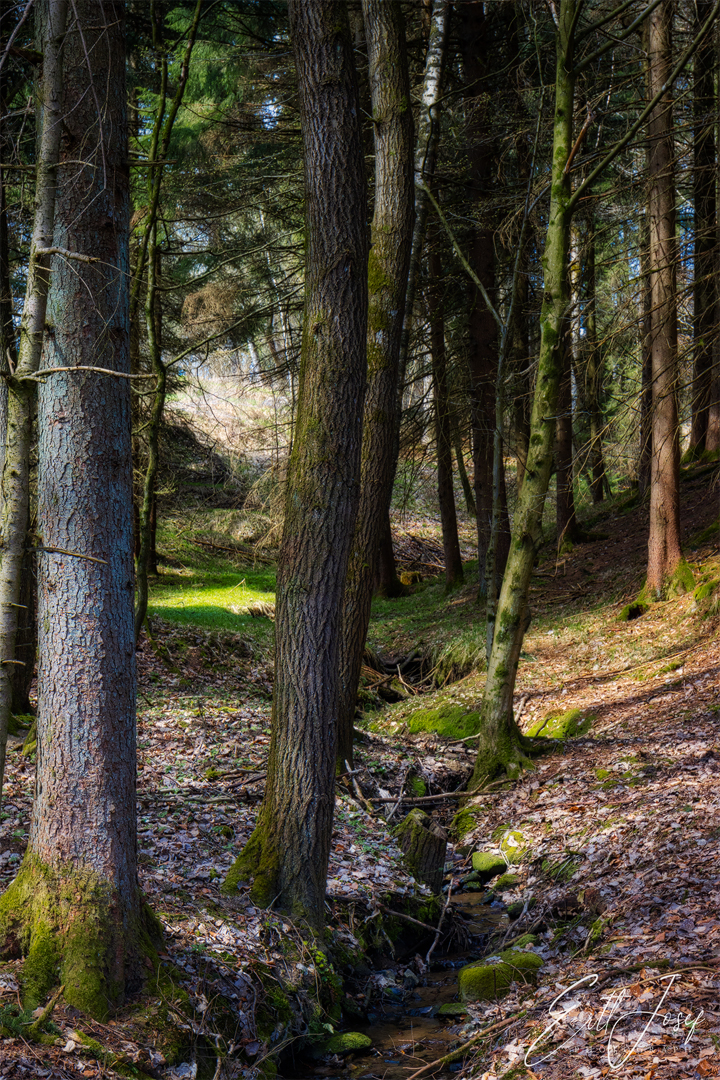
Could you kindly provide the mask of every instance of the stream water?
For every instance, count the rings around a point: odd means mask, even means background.
[[[466,892],[453,897],[451,902],[455,910],[463,916],[470,939],[468,947],[460,954],[445,955],[431,960],[430,968],[418,985],[403,993],[390,986],[385,994],[374,998],[367,1024],[353,1023],[353,1029],[366,1035],[372,1040],[372,1046],[338,1063],[307,1063],[293,1074],[292,1070],[283,1070],[286,1078],[320,1076],[345,1080],[404,1080],[413,1072],[447,1054],[456,1044],[472,1034],[463,1035],[463,1030],[469,1018],[458,1001],[457,969],[482,956],[488,933],[506,928],[509,919],[502,909],[482,904],[483,893]],[[433,1075],[449,1077],[462,1066],[451,1064]],[[448,1015],[451,1004],[455,1004],[454,1015]]]

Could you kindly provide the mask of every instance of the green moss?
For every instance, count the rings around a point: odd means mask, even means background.
[[[595,770],[595,775],[599,781],[605,780],[611,775],[609,771],[605,769],[600,768]]]
[[[710,580],[702,583],[695,588],[693,592],[693,597],[696,602],[699,602],[709,598],[720,585],[720,578],[714,578]]]
[[[528,840],[520,830],[510,830],[505,833],[500,843],[501,851],[505,859],[508,864],[518,864],[522,862],[528,848]]]
[[[485,1000],[492,1000],[505,994],[513,982],[532,983],[537,982],[537,974],[543,963],[542,958],[535,953],[516,949],[510,949],[501,953],[493,962],[480,965],[473,965],[460,969],[458,977],[458,986],[461,999],[467,1002],[475,1002]]]
[[[464,808],[454,815],[452,820],[451,829],[454,835],[459,839],[471,831],[476,827],[478,821],[478,817],[474,812],[469,809]]]
[[[468,1009],[463,1003],[455,1002],[447,1002],[438,1008],[436,1015],[442,1017],[462,1017],[468,1015]]]
[[[501,892],[505,890],[509,890],[515,887],[519,884],[519,879],[517,875],[510,873],[506,873],[501,875],[495,883],[494,887],[496,891]]]
[[[435,709],[420,710],[412,714],[407,721],[408,730],[412,734],[417,734],[423,732],[431,732],[449,739],[459,739],[477,734],[480,728],[480,719],[479,712],[470,712],[458,705],[444,704]]]
[[[427,792],[427,786],[424,780],[418,777],[411,777],[408,786],[413,795],[417,797],[423,797]]]
[[[646,602],[638,599],[622,608],[618,616],[618,621],[624,622],[631,621],[644,615],[649,609],[650,605]]]
[[[514,944],[514,947],[519,948],[523,948],[528,945],[537,945],[540,940],[537,935],[530,933],[526,933],[519,938]]]
[[[154,939],[157,928],[147,920],[142,907],[135,926],[122,925],[122,906],[108,884],[90,872],[66,869],[53,871],[32,854],[27,854],[18,874],[0,899],[0,948],[6,953],[20,949],[26,958],[22,976],[24,1000],[29,1008],[44,1002],[55,984],[62,982],[66,1002],[99,1019],[104,1019],[111,1008],[122,1003],[127,985],[142,981],[145,956],[157,963]]]
[[[688,545],[692,550],[714,538],[720,533],[720,520],[716,520],[708,526],[690,538]]]
[[[372,1039],[368,1036],[364,1034],[356,1032],[345,1032],[333,1036],[324,1043],[322,1047],[322,1054],[345,1054],[369,1049],[372,1045]]]
[[[550,712],[543,718],[538,719],[527,732],[529,736],[534,737],[541,735],[548,738],[560,739],[584,735],[589,731],[595,717],[579,709],[572,709],[562,713]]]
[[[532,897],[528,901],[521,900],[507,906],[507,912],[508,916],[511,920],[519,918],[525,908],[526,902],[528,911],[533,909],[536,906],[537,902],[536,898]]]
[[[501,856],[480,852],[474,852],[472,858],[472,863],[473,871],[478,875],[478,880],[484,883],[489,881],[498,874],[504,872],[507,868],[507,863]]]
[[[22,755],[28,757],[36,751],[37,741],[37,722],[35,718],[33,721],[27,734],[22,747]]]

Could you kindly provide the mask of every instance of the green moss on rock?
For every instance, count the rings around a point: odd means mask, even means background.
[[[372,1039],[368,1036],[364,1034],[356,1032],[346,1032],[337,1034],[333,1036],[322,1044],[322,1055],[331,1054],[338,1054],[340,1055],[369,1049],[372,1045]]]
[[[460,969],[458,979],[460,998],[466,1002],[476,1002],[484,1000],[492,1000],[505,994],[513,982],[528,983],[535,983],[543,961],[536,953],[514,948],[505,951],[489,962],[479,965],[473,965]]]
[[[478,815],[470,809],[463,808],[453,817],[451,825],[451,830],[454,836],[460,839],[475,828],[478,822]]]
[[[516,865],[522,862],[528,849],[528,841],[524,834],[519,830],[508,830],[500,842],[500,848],[506,863]]]
[[[528,731],[528,735],[534,737],[540,735],[544,737],[560,739],[584,735],[590,730],[594,717],[579,709],[572,709],[562,713],[552,712],[537,720]]]
[[[501,856],[482,852],[474,852],[472,858],[472,864],[473,870],[477,875],[477,880],[485,884],[498,874],[504,872],[507,868],[507,863]]]
[[[419,710],[408,717],[407,724],[410,734],[416,734],[426,732],[434,733],[449,739],[461,739],[478,733],[480,728],[480,716],[478,711],[470,712],[458,705],[445,704],[433,709]]]
[[[462,1017],[468,1015],[468,1010],[465,1004],[458,1002],[447,1002],[438,1008],[436,1015],[442,1017]]]
[[[495,883],[495,890],[501,892],[505,890],[509,890],[514,888],[519,884],[519,880],[518,876],[512,873],[506,873],[501,875]]]

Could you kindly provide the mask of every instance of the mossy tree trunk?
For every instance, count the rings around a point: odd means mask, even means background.
[[[429,231],[428,269],[429,274],[428,301],[430,328],[435,438],[436,447],[438,499],[442,532],[445,568],[445,584],[447,592],[463,583],[462,560],[459,543],[452,463],[452,439],[449,388],[445,342],[444,291],[441,254],[438,249],[439,233],[437,227],[431,224]]]
[[[712,35],[708,35],[695,54],[693,82],[693,126],[694,278],[692,426],[689,446],[697,455],[705,451],[712,386],[713,347],[716,334],[716,308],[718,294],[715,267],[717,245],[716,222],[716,181],[715,136],[716,110],[715,78],[717,55]],[[697,0],[696,31],[703,25],[711,10],[711,0]]]
[[[126,127],[124,4],[118,0],[105,0],[100,21],[96,0],[73,0],[74,14],[63,43],[62,122],[63,143],[59,170],[53,246],[72,255],[55,259],[49,296],[43,370],[61,369],[46,375],[39,394],[39,527],[43,547],[38,561],[40,650],[36,788],[28,849],[17,876],[0,900],[0,941],[6,953],[20,949],[27,954],[23,974],[26,1000],[37,1003],[59,979],[68,1003],[101,1018],[143,985],[154,923],[143,907],[138,884],[136,846],[135,653],[133,631],[133,561],[130,380],[72,368],[99,367],[129,374],[128,295],[129,184]],[[55,0],[37,5],[42,24],[58,6]]]
[[[405,863],[416,880],[429,886],[435,894],[440,894],[442,889],[447,843],[446,835],[440,826],[427,814],[416,808],[395,828],[394,835],[403,854]]]
[[[583,278],[586,297],[584,310],[585,334],[581,348],[585,352],[584,375],[584,393],[589,422],[589,463],[591,478],[591,492],[593,503],[598,504],[604,500],[605,472],[603,449],[603,432],[604,424],[601,403],[602,369],[602,356],[597,337],[596,304],[596,257],[595,216],[592,208],[588,216]]]
[[[647,495],[650,485],[652,446],[652,378],[651,325],[652,303],[650,279],[648,211],[646,206],[640,229],[641,310],[639,323],[641,370],[640,415],[640,439],[638,469],[638,492],[641,499]]]
[[[255,831],[224,882],[224,891],[233,892],[241,878],[254,877],[252,896],[259,905],[275,904],[319,933],[324,923],[325,889],[333,816],[339,694],[338,667],[344,585],[359,498],[363,399],[365,390],[368,280],[365,180],[359,102],[346,4],[340,0],[290,0],[289,13],[298,84],[304,150],[306,215],[306,284],[297,421],[286,489],[285,515],[277,584],[275,673],[272,731],[265,794]]]
[[[543,260],[544,276],[540,347],[527,464],[515,514],[513,534],[497,610],[495,630],[481,712],[481,730],[471,787],[503,770],[511,772],[525,759],[525,744],[513,717],[513,695],[521,646],[529,618],[528,607],[529,584],[539,539],[543,508],[550,477],[559,385],[562,372],[565,322],[569,300],[568,266],[570,179],[564,170],[571,150],[574,89],[572,29],[575,12],[575,0],[561,0],[558,19],[556,72],[550,207]]]
[[[39,123],[38,154],[34,220],[17,362],[13,373],[4,375],[8,390],[3,458],[0,563],[0,794],[3,786],[8,727],[13,698],[13,668],[17,663],[15,649],[19,620],[21,584],[29,517],[30,493],[30,454],[36,386],[35,375],[40,366],[45,330],[56,197],[57,176],[63,118],[63,94],[62,45],[67,14],[67,0],[46,0],[40,11],[38,40],[44,59],[36,90],[36,114]]]
[[[391,499],[395,465],[395,433],[399,423],[398,367],[413,223],[413,128],[403,14],[398,0],[363,0],[375,149],[375,194],[368,273],[367,382],[364,410],[360,500],[345,585],[340,653],[340,701],[338,717],[338,769],[353,761],[353,723],[382,532]]]
[[[556,510],[557,542],[558,551],[562,551],[564,544],[574,544],[578,533],[574,499],[573,466],[573,419],[571,378],[572,378],[572,350],[569,320],[566,321],[562,351],[562,369],[558,396],[555,445],[557,495]]]
[[[675,580],[683,562],[680,540],[678,393],[678,362],[676,276],[677,258],[672,91],[667,90],[648,118],[649,169],[649,257],[651,300],[650,346],[652,369],[652,444],[650,498],[650,525],[646,592],[648,599],[659,599],[676,591],[686,591],[682,580]],[[649,87],[651,100],[668,81],[672,68],[672,30],[673,6],[671,0],[664,0],[650,15],[648,23]]]

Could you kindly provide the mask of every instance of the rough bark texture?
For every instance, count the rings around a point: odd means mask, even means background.
[[[573,545],[577,536],[577,526],[574,501],[573,478],[573,426],[571,381],[572,359],[569,325],[564,335],[562,372],[558,396],[555,445],[557,496],[556,512],[557,544],[559,551],[566,544]]]
[[[375,198],[368,269],[367,383],[364,411],[360,501],[345,585],[340,660],[340,697],[338,735],[338,764],[353,763],[353,721],[383,527],[391,500],[395,465],[395,434],[399,421],[398,368],[413,221],[413,128],[402,9],[397,0],[363,0],[375,145]]]
[[[291,0],[289,10],[299,89],[305,168],[307,257],[305,302],[297,424],[287,483],[284,526],[277,583],[275,679],[272,732],[265,795],[255,832],[228,875],[223,889],[233,893],[241,877],[254,876],[253,896],[259,905],[275,904],[319,932],[324,922],[325,885],[333,816],[339,686],[338,669],[343,591],[359,496],[363,400],[366,374],[367,280],[366,198],[359,106],[346,4],[338,0]]]
[[[27,853],[18,875],[0,901],[0,941],[12,947],[17,940],[27,953],[24,971],[26,997],[37,1001],[59,976],[67,1002],[101,1018],[143,984],[152,923],[140,900],[136,858],[135,658],[133,620],[130,394],[129,380],[82,371],[48,375],[39,395],[39,527],[44,549],[38,561],[40,650],[36,791]],[[92,264],[56,257],[48,306],[44,367],[92,365],[128,372],[128,173],[126,140],[123,3],[105,0],[100,22],[96,0],[73,0],[73,20],[63,44],[63,137],[53,245],[99,261]]]
[[[600,393],[602,381],[602,358],[597,339],[596,302],[595,219],[591,211],[588,222],[584,277],[586,300],[584,313],[585,321],[585,335],[582,347],[585,353],[584,374],[584,398],[589,421],[589,438],[590,442],[589,459],[592,501],[596,504],[603,501],[606,480],[602,442],[604,423],[600,400]]]
[[[477,224],[473,231],[468,261],[492,299],[495,293],[495,253],[494,224],[490,219],[490,200],[491,174],[496,160],[494,147],[487,133],[485,81],[491,47],[488,31],[486,5],[480,0],[470,0],[458,6],[460,46],[466,90],[469,176],[468,203],[474,206]],[[493,440],[496,423],[496,391],[498,346],[497,325],[478,288],[472,285],[469,319],[469,361],[475,504],[477,509],[478,565],[480,592],[486,594],[486,566],[493,510]],[[501,579],[507,557],[509,527],[506,512],[499,531],[495,562],[496,578]]]
[[[550,477],[559,385],[562,371],[563,331],[569,300],[568,266],[570,181],[564,170],[571,149],[574,88],[571,30],[575,12],[575,0],[562,0],[560,5],[557,50],[550,208],[543,261],[544,275],[541,337],[527,467],[516,510],[511,545],[499,600],[494,637],[481,713],[481,733],[471,786],[503,770],[510,773],[521,767],[526,744],[513,717],[513,695],[522,641],[529,620],[528,601],[530,579],[540,534],[543,508]]]
[[[446,835],[429,815],[418,809],[413,809],[394,831],[394,835],[403,854],[405,863],[415,879],[429,886],[434,893],[440,895],[442,888],[447,842]]]
[[[706,450],[709,414],[712,388],[713,344],[716,333],[715,315],[718,290],[714,271],[717,243],[716,224],[715,99],[714,77],[717,64],[713,35],[708,35],[695,54],[693,88],[693,122],[694,255],[693,378],[692,417],[690,448],[698,456]],[[696,0],[696,31],[703,25],[711,11],[711,0]]]
[[[641,305],[639,326],[640,336],[641,374],[640,407],[640,439],[638,469],[638,482],[639,498],[643,498],[649,493],[652,451],[652,354],[651,350],[652,306],[650,272],[648,216],[647,212],[640,231]]]
[[[430,321],[431,355],[433,387],[438,495],[443,542],[446,587],[448,591],[461,584],[464,579],[458,533],[452,462],[452,438],[445,341],[445,329],[443,303],[442,262],[437,248],[438,230],[431,227],[429,235],[432,246],[428,258],[429,277],[428,304]]]
[[[402,405],[415,301],[417,294],[429,207],[426,186],[430,184],[434,174],[439,134],[439,110],[446,53],[450,6],[449,0],[432,0],[432,11],[427,25],[428,45],[420,103],[414,165],[415,197],[415,213],[398,364],[398,404],[397,421],[394,434],[394,456],[393,483],[399,451]],[[376,579],[378,592],[385,596],[400,596],[404,590],[397,576],[391,540],[388,503],[386,510],[387,522],[383,525]]]
[[[674,143],[672,127],[672,93],[668,92],[651,113],[648,122],[649,166],[649,252],[651,293],[652,443],[647,588],[648,598],[658,599],[676,591],[686,591],[682,573],[675,579],[683,561],[680,543],[678,406],[677,401],[678,356],[677,347],[676,274],[677,255],[674,171]],[[657,93],[667,80],[672,69],[672,0],[664,0],[650,15],[648,23],[649,79],[651,97]]]
[[[45,58],[37,83],[36,112],[40,125],[34,220],[17,364],[14,375],[6,375],[8,390],[3,454],[0,565],[0,794],[3,784],[8,727],[13,695],[13,668],[16,664],[15,647],[19,620],[21,583],[29,516],[30,480],[30,452],[36,385],[32,378],[40,365],[45,329],[51,257],[47,252],[52,246],[63,111],[63,74],[61,54],[67,11],[67,0],[49,0],[39,9],[38,42]]]

